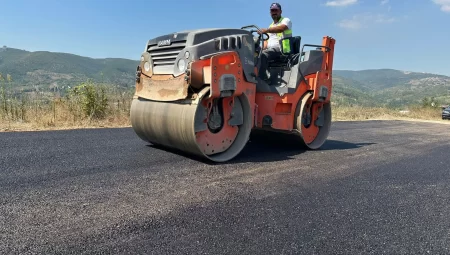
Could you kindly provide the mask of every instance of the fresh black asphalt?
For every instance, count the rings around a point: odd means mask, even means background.
[[[210,164],[182,154],[153,147],[138,138],[130,128],[0,133],[0,254],[207,254],[450,254],[450,125],[400,121],[365,121],[361,122],[334,122],[328,141],[320,151],[306,151],[278,142],[251,141],[238,158],[231,162],[220,164]]]

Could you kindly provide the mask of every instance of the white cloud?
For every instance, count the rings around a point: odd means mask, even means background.
[[[347,29],[353,30],[357,30],[364,27],[368,27],[369,25],[377,23],[380,24],[386,24],[395,22],[397,19],[393,17],[388,17],[382,14],[376,14],[378,15],[370,14],[358,14],[360,15],[355,15],[350,19],[345,19],[336,24],[340,27]]]
[[[382,0],[381,2],[381,6],[382,5],[389,3],[389,0]]]
[[[346,29],[355,30],[360,29],[362,27],[362,23],[359,21],[355,19],[351,19],[351,20],[346,19],[339,22],[338,25],[339,26]]]
[[[441,11],[445,12],[449,12],[450,14],[450,0],[433,0],[433,2],[441,7]]]
[[[350,5],[355,4],[359,1],[357,0],[336,0],[334,1],[327,1],[325,5],[328,6],[346,6]]]
[[[379,15],[373,16],[375,24],[376,23],[392,23],[396,21],[397,19],[393,17],[387,17],[381,14]]]

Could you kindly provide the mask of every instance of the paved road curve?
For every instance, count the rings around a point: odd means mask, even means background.
[[[301,151],[271,143],[266,145],[250,143],[241,156],[233,162],[225,164],[206,164],[178,154],[171,153],[154,148],[137,138],[131,129],[106,129],[40,132],[0,133],[0,253],[95,253],[102,252],[120,254],[332,254],[450,254],[450,125],[388,121],[334,123],[330,139],[321,151]]]

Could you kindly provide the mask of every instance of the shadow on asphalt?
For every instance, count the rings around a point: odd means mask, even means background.
[[[187,153],[172,149],[150,144],[147,146],[191,159],[210,165],[214,165],[227,164],[252,162],[256,163],[280,161],[288,160],[295,156],[296,156],[308,151],[308,149],[298,141],[291,139],[294,137],[281,134],[272,134],[268,136],[253,135],[245,147],[240,154],[230,161],[222,163],[211,162],[200,157],[190,155]],[[355,143],[333,140],[327,140],[318,151],[340,150],[357,149],[366,146],[376,144],[367,142]]]
[[[377,144],[375,143],[370,142],[364,143],[353,143],[341,141],[333,140],[329,140],[319,149],[322,150],[336,150],[355,149],[360,148],[362,147]]]
[[[259,162],[267,162],[282,161],[286,160],[291,159],[291,157],[299,155],[308,151],[308,149],[303,146],[299,144],[293,143],[285,143],[278,141],[250,141],[247,145],[237,157],[228,163]],[[340,150],[355,149],[374,144],[375,143],[353,143],[341,141],[333,140],[327,140],[324,144],[318,151]]]

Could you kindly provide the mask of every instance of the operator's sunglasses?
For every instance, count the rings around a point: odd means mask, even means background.
[[[278,9],[270,9],[270,12],[278,12],[280,10]]]

